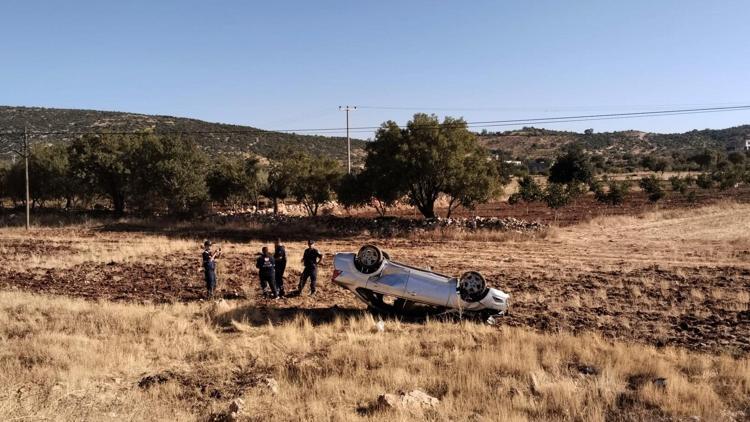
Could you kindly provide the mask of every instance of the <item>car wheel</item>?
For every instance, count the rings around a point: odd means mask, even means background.
[[[460,296],[463,300],[473,302],[481,299],[482,294],[486,291],[486,279],[478,272],[474,271],[470,271],[464,273],[459,280],[458,288]]]
[[[360,271],[366,274],[373,273],[379,268],[383,261],[383,254],[378,247],[371,245],[366,245],[361,247],[355,258],[355,262]]]

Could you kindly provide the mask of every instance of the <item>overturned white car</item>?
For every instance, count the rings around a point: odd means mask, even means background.
[[[500,290],[487,287],[485,278],[477,271],[469,271],[457,278],[391,261],[388,255],[374,245],[365,245],[356,253],[337,253],[334,258],[334,269],[332,281],[352,292],[374,310],[387,313],[410,313],[414,312],[449,313],[457,312],[478,313],[488,316],[504,315],[509,309],[509,295]]]

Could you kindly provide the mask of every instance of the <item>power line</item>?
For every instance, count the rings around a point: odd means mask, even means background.
[[[465,125],[470,127],[475,126],[513,126],[527,123],[542,123],[559,121],[578,121],[601,120],[604,118],[626,118],[643,117],[665,115],[692,114],[696,114],[712,112],[721,112],[745,110],[750,110],[750,105],[739,105],[737,106],[713,107],[649,111],[620,113],[594,114],[551,117],[528,118],[522,119],[492,120],[486,121],[466,122]],[[330,130],[330,131],[339,130],[338,128],[319,128],[317,129],[299,129],[296,131],[316,131],[320,132]],[[370,130],[376,130],[381,127],[370,126],[368,127],[355,127],[349,128],[353,131]],[[455,125],[462,125],[459,122]]]
[[[491,127],[514,126],[544,123],[557,123],[623,119],[691,114],[698,114],[750,110],[750,105],[737,105],[734,106],[691,108],[618,113],[606,113],[549,117],[462,122],[453,124],[440,124],[440,128],[461,127]],[[333,128],[264,129],[253,128],[222,130],[199,131],[179,130],[165,130],[113,131],[109,132],[99,131],[29,131],[28,135],[145,135],[149,134],[174,135],[206,135],[275,133],[288,133],[293,134],[311,132],[331,134],[332,133],[344,133],[346,128],[335,127]],[[349,127],[350,132],[377,131],[382,126]],[[2,132],[0,135],[11,136],[22,136],[24,132]],[[411,125],[410,128],[419,129],[419,125]],[[431,128],[434,126],[430,125],[424,128]]]
[[[579,111],[588,110],[615,109],[615,110],[653,108],[698,107],[704,107],[725,106],[742,104],[742,102],[718,102],[714,103],[689,103],[673,104],[609,105],[567,106],[554,106],[532,107],[504,106],[478,107],[465,107],[423,106],[419,107],[401,106],[365,105],[358,107],[361,109],[378,110],[423,111],[495,111],[518,112],[526,111],[539,112],[557,112],[579,110]]]

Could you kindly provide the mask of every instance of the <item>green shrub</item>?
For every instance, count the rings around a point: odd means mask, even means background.
[[[640,180],[639,185],[648,196],[649,201],[656,202],[664,197],[665,193],[662,187],[659,179],[656,176],[652,175],[648,177],[644,177]]]

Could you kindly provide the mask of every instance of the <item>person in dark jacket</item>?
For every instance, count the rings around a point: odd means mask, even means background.
[[[301,294],[308,278],[310,279],[310,294],[314,295],[316,291],[317,271],[317,267],[322,261],[322,255],[314,246],[315,242],[312,240],[308,240],[308,247],[303,254],[302,261],[304,268],[303,272],[301,276],[298,288],[299,293]]]
[[[216,287],[217,280],[216,279],[216,260],[221,254],[221,248],[215,251],[211,250],[212,242],[209,240],[204,240],[204,249],[202,253],[202,261],[207,292],[207,298],[209,299],[213,298],[214,291]]]
[[[266,294],[266,285],[270,286],[271,293],[271,297],[274,298],[278,297],[278,293],[275,281],[275,264],[273,256],[269,252],[268,248],[264,246],[261,253],[256,260],[256,267],[259,271],[259,275],[261,288],[264,295]]]
[[[274,252],[273,256],[275,263],[275,277],[276,287],[278,291],[279,296],[282,297],[285,295],[284,284],[283,278],[286,266],[287,260],[285,246],[282,244],[281,239],[277,239],[274,246]]]

